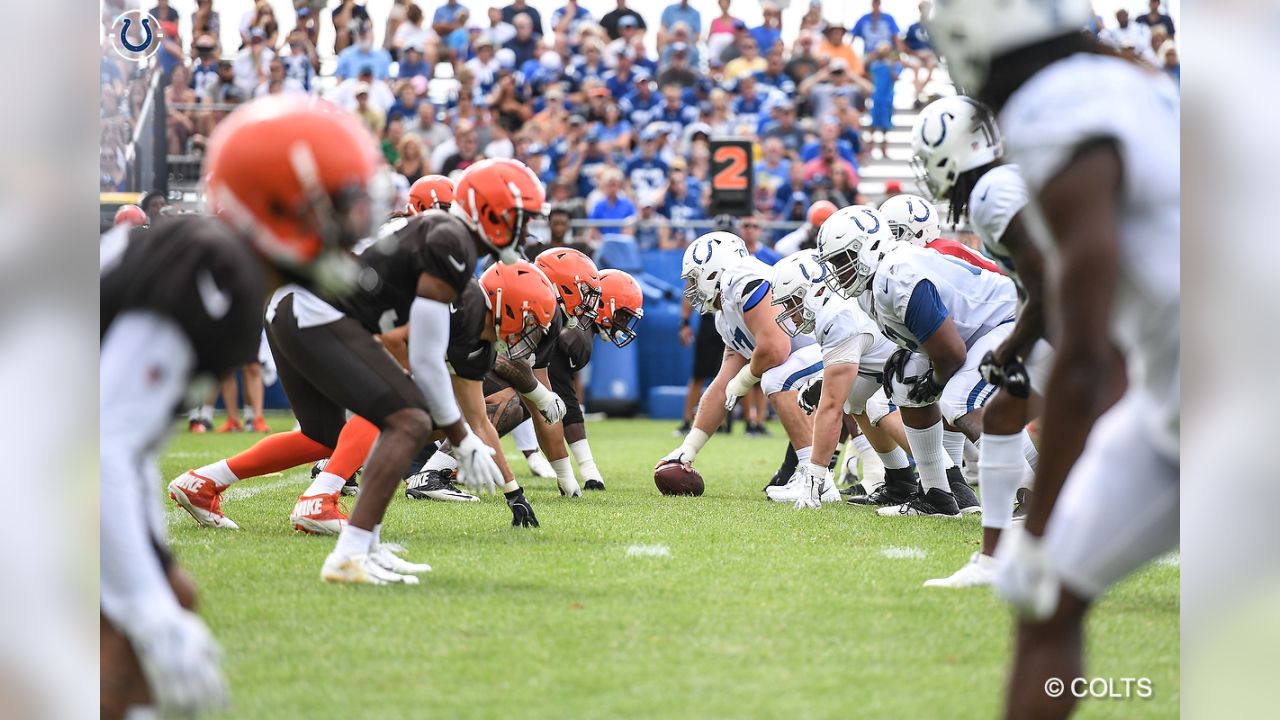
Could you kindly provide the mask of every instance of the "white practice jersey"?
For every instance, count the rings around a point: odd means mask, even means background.
[[[727,348],[747,358],[751,359],[757,340],[746,324],[745,314],[760,303],[770,302],[766,297],[771,287],[772,268],[752,255],[738,261],[724,270],[720,286],[721,306],[715,317],[715,325]],[[801,335],[791,339],[791,351],[815,343],[811,335]]]
[[[1044,68],[1013,95],[999,118],[1011,159],[1017,162],[1032,192],[1039,192],[1070,160],[1082,144],[1105,138],[1114,141],[1124,167],[1119,203],[1119,277],[1112,310],[1112,330],[1116,343],[1126,355],[1131,387],[1141,387],[1151,408],[1152,437],[1164,452],[1177,454],[1179,419],[1180,217],[1180,107],[1177,89],[1165,74],[1118,58],[1080,53]],[[1045,253],[1047,262],[1054,263],[1054,246],[1042,218],[1034,212],[1034,205],[1029,207],[1029,231]]]
[[[978,268],[957,258],[902,242],[896,244],[881,260],[868,291],[872,294],[872,318],[887,337],[901,347],[917,351],[947,317],[951,318],[967,347],[998,326],[1012,320],[1016,312],[1017,296],[1013,282],[1005,276]],[[936,290],[936,297],[919,288],[928,280]],[[912,299],[918,292],[922,293],[913,304]]]
[[[879,375],[890,357],[897,349],[896,345],[883,335],[875,323],[855,301],[834,295],[819,310],[816,316],[814,337],[822,348],[824,365],[842,362],[858,362],[860,374]],[[870,340],[858,358],[846,357],[848,346],[860,336],[869,336]]]
[[[1020,283],[1010,253],[1001,241],[1010,222],[1028,202],[1029,196],[1025,181],[1020,174],[1017,165],[1000,165],[990,170],[980,177],[970,195],[967,211],[971,226],[981,240],[985,253],[992,258],[1015,283]]]

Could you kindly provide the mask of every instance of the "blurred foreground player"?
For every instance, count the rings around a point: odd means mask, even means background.
[[[194,612],[194,588],[168,552],[164,517],[154,490],[158,469],[154,460],[193,378],[206,377],[205,386],[237,366],[257,359],[263,300],[269,284],[263,264],[275,266],[272,280],[331,284],[351,262],[343,249],[368,232],[373,215],[366,187],[376,172],[372,139],[349,115],[325,103],[281,96],[250,102],[228,117],[209,140],[206,193],[219,217],[192,215],[163,219],[144,233],[117,226],[101,244],[100,476],[101,488],[101,708],[103,717],[121,718],[151,704],[162,714],[196,715],[223,707],[228,699],[216,642]]]
[[[1088,0],[1046,4],[1030,0],[955,0],[936,8],[929,28],[955,78],[997,113],[1010,160],[1017,164],[1035,200],[1032,237],[1045,251],[1050,326],[1055,328],[1056,360],[1047,384],[1036,485],[1022,532],[1005,532],[997,549],[997,589],[1021,614],[1006,710],[1007,717],[1066,717],[1076,703],[1072,692],[1051,698],[1043,690],[1047,678],[1082,677],[1084,618],[1094,599],[1133,571],[1177,546],[1179,534],[1180,106],[1177,87],[1159,71],[1119,56],[1079,29],[1092,18]],[[1106,410],[1112,345],[1124,353],[1130,384],[1121,401]],[[999,12],[1000,23],[985,21]]]

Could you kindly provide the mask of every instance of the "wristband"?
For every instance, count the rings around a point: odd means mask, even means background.
[[[552,392],[538,381],[535,388],[527,393],[522,393],[523,396],[527,398],[536,405],[541,408],[551,400]]]
[[[700,429],[695,428],[691,429],[682,443],[682,446],[692,451],[690,454],[695,455],[703,448],[709,439],[709,435]]]

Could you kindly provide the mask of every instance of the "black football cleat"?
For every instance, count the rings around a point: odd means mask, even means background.
[[[1012,518],[1016,522],[1021,522],[1025,520],[1027,509],[1027,505],[1031,496],[1031,491],[1027,488],[1021,487],[1016,490]]]
[[[594,479],[587,479],[583,485],[583,489],[587,491],[605,491],[606,488],[604,483],[600,480]]]
[[[454,475],[453,470],[430,470],[418,473],[412,476],[407,480],[408,486],[405,491],[406,497],[412,499],[426,499],[453,502],[477,502],[479,498],[457,488],[453,483]]]
[[[846,487],[840,491],[842,494],[852,496],[865,496],[868,494],[864,486],[860,483],[855,483]]]
[[[975,514],[981,512],[980,502],[972,488],[965,480],[960,467],[952,466],[946,472],[951,492],[962,514]]]
[[[914,494],[905,502],[899,505],[883,507],[877,510],[877,514],[884,517],[913,516],[959,518],[961,514],[955,499],[952,494],[932,487],[927,492]]]
[[[865,505],[886,506],[899,505],[905,502],[913,495],[918,493],[919,487],[914,471],[909,468],[886,469],[886,479],[884,484],[873,492],[865,495],[851,495],[847,502],[856,505]]]

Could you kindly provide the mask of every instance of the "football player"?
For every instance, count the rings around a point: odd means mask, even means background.
[[[979,359],[1008,335],[1017,305],[1012,281],[949,256],[893,239],[883,215],[871,207],[853,206],[841,210],[826,223],[819,238],[819,254],[831,273],[826,277],[834,289],[847,297],[858,298],[883,333],[902,348],[885,367],[885,387],[890,398],[901,410],[906,432],[920,473],[923,491],[898,508],[881,508],[880,513],[955,517],[963,510],[978,512],[977,499],[942,446],[943,418],[975,442],[980,438],[982,408],[994,389],[978,373]],[[1047,345],[1027,362],[1047,361]]]
[[[796,404],[796,387],[822,370],[821,352],[811,335],[788,336],[776,322],[779,310],[771,301],[772,268],[748,254],[743,240],[731,233],[717,231],[700,236],[684,251],[682,276],[688,284],[686,295],[702,315],[714,313],[716,328],[726,344],[721,367],[700,401],[693,425],[680,446],[663,457],[657,465],[672,462],[691,464],[710,436],[741,397],[759,384],[773,405],[795,450],[799,467],[809,463],[813,421]],[[795,503],[804,489],[797,475],[788,485],[767,485],[766,493],[772,501]],[[820,501],[837,502],[842,498],[834,483],[825,483]]]
[[[784,258],[804,249],[812,249],[816,247],[817,234],[822,224],[838,209],[836,205],[826,200],[819,200],[810,205],[805,216],[805,222],[798,228],[779,239],[774,246],[775,251]]]
[[[216,643],[194,609],[194,588],[168,551],[163,513],[154,489],[158,471],[155,459],[192,379],[204,378],[201,396],[219,376],[257,358],[263,300],[269,283],[263,264],[276,266],[271,280],[333,284],[352,263],[344,249],[368,232],[374,211],[368,189],[378,167],[370,135],[347,113],[320,101],[275,95],[248,103],[227,117],[210,137],[206,159],[206,194],[219,218],[193,214],[163,218],[145,232],[118,225],[100,244],[101,295],[100,420],[101,705],[103,717],[150,714],[142,708],[152,704],[164,715],[199,715],[225,705],[227,695]]]
[[[825,283],[825,269],[814,250],[804,250],[781,260],[773,269],[773,304],[781,308],[776,321],[790,337],[812,333],[821,349],[823,368],[819,400],[815,408],[805,408],[814,414],[810,463],[800,469],[803,492],[796,501],[796,508],[818,507],[830,467],[837,453],[844,414],[851,414],[884,464],[888,489],[873,489],[874,498],[850,498],[853,504],[889,504],[889,497],[903,498],[914,490],[916,479],[905,450],[908,445],[899,415],[891,409],[882,389],[884,365],[898,348],[885,337],[855,301],[840,297]]]
[[[281,380],[301,428],[299,432],[268,437],[243,456],[259,466],[292,467],[328,456],[337,443],[349,410],[377,426],[381,435],[364,467],[362,487],[355,506],[320,574],[324,581],[362,584],[417,583],[415,574],[428,571],[430,566],[405,562],[379,541],[381,519],[405,468],[429,437],[433,426],[440,427],[456,449],[474,489],[492,492],[505,483],[490,448],[462,419],[444,359],[449,341],[449,308],[473,276],[477,252],[488,252],[506,264],[514,263],[529,220],[543,211],[544,197],[541,184],[523,163],[492,159],[468,167],[458,182],[459,199],[448,212],[432,211],[386,225],[361,251],[360,292],[327,299],[296,286],[285,286],[273,296],[267,308],[268,337]],[[220,493],[240,476],[225,461],[187,473],[170,483],[171,497],[203,525],[235,527],[220,511]],[[408,353],[413,375],[409,376],[373,336],[407,323],[409,327]],[[321,489],[318,503],[335,502],[342,483]]]
[[[149,219],[144,211],[139,206],[131,204],[120,205],[114,217],[113,222],[113,226],[126,225],[130,227],[140,226],[147,226],[149,223]]]
[[[885,200],[879,209],[887,221],[895,240],[934,250],[942,254],[956,257],[970,264],[991,272],[1000,273],[1001,269],[995,263],[956,240],[941,237],[941,219],[938,212],[928,200],[915,195],[899,194]]]
[[[953,96],[932,102],[918,117],[912,131],[913,165],[935,199],[948,200],[953,224],[967,215],[986,252],[999,263],[1003,272],[1014,281],[1019,297],[1017,317],[1008,336],[983,358],[980,371],[986,381],[999,387],[985,406],[982,419],[981,453],[978,463],[984,530],[981,550],[951,576],[926,581],[926,587],[969,587],[990,585],[994,578],[994,554],[1000,533],[1009,527],[1017,504],[1022,506],[1037,457],[1025,428],[1031,417],[1030,394],[1043,395],[1045,377],[1029,377],[1023,360],[1044,335],[1042,257],[1028,236],[1020,214],[1028,199],[1027,188],[1016,166],[1002,163],[1003,147],[1000,134],[989,109],[969,97]],[[946,124],[951,132],[938,131]]]
[[[1040,690],[1048,677],[1070,678],[1082,675],[1083,620],[1094,599],[1129,573],[1177,546],[1179,534],[1180,105],[1177,87],[1166,76],[1118,55],[1078,29],[1091,20],[1090,3],[1078,0],[1048,5],[1030,0],[996,3],[979,0],[957,0],[936,7],[929,28],[956,79],[997,114],[1009,159],[1017,164],[1035,201],[1027,205],[1030,235],[1045,255],[1046,307],[1054,326],[1057,357],[1047,383],[1036,484],[1022,531],[1005,532],[998,547],[997,588],[1022,614],[1006,711],[1008,717],[1067,717],[1076,701],[1071,692],[1053,698]],[[1107,410],[1112,347],[1124,353],[1130,382],[1121,400]],[[999,11],[1000,23],[985,21]]]
[[[415,215],[433,209],[448,211],[454,201],[455,193],[455,185],[449,178],[441,175],[427,175],[418,179],[409,188],[409,198],[404,211],[408,215]]]

